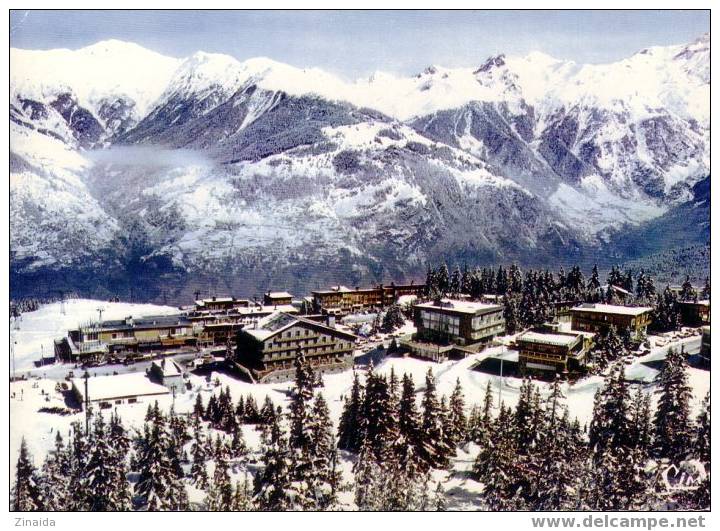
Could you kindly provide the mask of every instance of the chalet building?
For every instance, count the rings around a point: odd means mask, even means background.
[[[414,305],[414,320],[417,330],[416,339],[442,343],[455,343],[461,345],[468,345],[480,342],[486,342],[505,332],[505,321],[503,315],[503,306],[492,304],[445,299]]]
[[[82,361],[98,359],[105,355],[120,352],[135,352],[161,350],[195,346],[196,342],[192,323],[184,314],[140,317],[89,323],[81,326],[77,329],[69,331],[68,336],[56,344],[56,354],[60,353],[60,357],[69,361]]]
[[[585,303],[570,309],[573,330],[605,334],[612,324],[620,334],[626,331],[630,333],[631,338],[636,339],[646,334],[647,328],[651,321],[652,307],[631,307],[594,303]]]
[[[331,313],[338,315],[345,315],[349,313],[384,307],[396,303],[400,297],[409,295],[420,296],[424,293],[425,288],[424,284],[407,284],[397,285],[393,283],[388,286],[379,285],[375,287],[365,288],[356,287],[352,288],[342,285],[334,286],[329,289],[312,291],[313,304],[316,312]]]
[[[151,376],[167,388],[174,394],[180,394],[185,392],[186,388],[185,382],[183,376],[183,371],[179,364],[172,358],[165,358],[153,361],[149,371]]]
[[[687,326],[696,327],[710,324],[710,300],[699,300],[697,301],[678,301],[682,323]]]
[[[584,364],[586,354],[585,343],[585,338],[582,333],[547,332],[529,331],[518,336],[515,341],[516,347],[519,353],[519,365],[522,373],[538,373],[543,374],[566,373],[570,370],[578,368]]]
[[[252,303],[247,299],[237,299],[233,297],[213,297],[195,301],[195,309],[199,311],[220,312],[225,312],[242,308],[248,308]]]
[[[242,322],[230,320],[216,320],[218,321],[207,322],[197,331],[197,346],[201,348],[215,347],[222,348],[228,345],[234,348],[237,332],[247,325]]]
[[[300,351],[304,354],[308,362],[320,373],[339,372],[353,367],[353,353],[356,336],[336,329],[310,319],[281,312],[277,312],[259,321],[254,327],[248,327],[239,331],[237,339],[237,348],[235,362],[245,369],[255,382],[285,381],[294,378],[294,359]]]
[[[269,291],[264,294],[263,301],[264,306],[269,306],[292,305],[292,295],[285,291],[273,292]]]
[[[138,373],[89,377],[87,381],[87,399],[90,404],[96,404],[102,409],[107,409],[119,404],[131,404],[154,400],[160,397],[169,395],[171,391],[166,387],[152,381],[147,375]],[[73,378],[71,382],[72,386],[72,393],[79,404],[84,407],[86,398],[85,393],[85,378]]]

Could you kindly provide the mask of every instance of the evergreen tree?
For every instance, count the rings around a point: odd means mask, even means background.
[[[657,457],[680,461],[686,457],[689,451],[688,442],[691,438],[692,428],[690,418],[690,403],[692,399],[692,392],[688,382],[688,374],[687,363],[684,352],[679,352],[673,348],[669,348],[667,354],[664,365],[658,376],[659,386],[659,397],[654,422],[655,433],[654,452]]]
[[[297,503],[298,495],[292,483],[291,459],[286,435],[280,423],[280,415],[274,417],[272,422],[263,433],[263,447],[261,460],[264,466],[262,470],[256,475],[254,489],[257,506],[259,510],[276,511],[292,510],[301,508]]]
[[[710,427],[710,393],[708,392],[705,397],[702,404],[702,409],[697,419],[695,433],[693,448],[693,454],[696,458],[705,463],[710,463],[710,436],[711,432]]]
[[[422,401],[422,413],[421,434],[420,438],[423,442],[422,447],[418,448],[420,455],[429,468],[442,468],[448,465],[450,451],[443,433],[442,416],[440,404],[437,398],[435,380],[431,369],[429,368],[426,374],[425,385],[425,389]]]
[[[702,291],[701,292],[701,298],[704,300],[710,300],[710,284],[709,277],[706,277],[704,286]]]
[[[234,511],[253,511],[255,508],[252,497],[252,490],[248,478],[247,471],[246,473],[243,482],[236,482],[231,510]]]
[[[215,468],[212,481],[210,485],[206,499],[207,510],[212,511],[228,511],[233,509],[234,501],[234,490],[228,472],[228,463],[221,458],[216,460],[215,464]]]
[[[139,453],[137,462],[139,467],[139,477],[135,487],[135,493],[141,507],[149,511],[168,510],[185,510],[188,506],[187,492],[176,471],[177,456],[173,455],[174,447],[166,424],[166,420],[160,412],[156,402],[151,422],[144,429],[144,434],[138,441],[137,445]]]
[[[690,301],[697,300],[697,294],[690,281],[689,276],[686,276],[686,280],[683,282],[679,296],[679,301]]]
[[[383,317],[382,323],[380,330],[385,333],[389,333],[393,332],[404,325],[404,318],[401,309],[397,304],[393,304],[388,308]]]
[[[124,455],[117,459],[109,443],[109,437],[102,414],[95,416],[91,445],[92,450],[84,474],[85,491],[89,494],[86,505],[90,511],[118,511],[130,509],[130,496],[127,487],[126,473],[124,463]]]
[[[207,489],[209,482],[206,464],[208,460],[207,450],[207,443],[203,434],[203,429],[201,424],[196,424],[194,431],[193,443],[191,451],[192,463],[190,474],[192,481],[196,487],[202,490]]]
[[[64,443],[59,431],[57,430],[54,449],[48,455],[43,465],[39,481],[39,489],[42,502],[42,508],[46,511],[63,511],[68,510],[69,491],[70,479],[70,463],[68,462]]]
[[[461,384],[459,378],[456,381],[456,385],[450,398],[449,409],[450,440],[454,448],[466,438],[467,424],[467,418],[465,412],[465,401]]]
[[[311,457],[312,461],[311,474],[307,480],[316,509],[326,509],[334,505],[337,501],[337,492],[341,478],[336,468],[337,454],[335,439],[333,432],[333,426],[327,404],[322,394],[318,393],[313,404],[312,419],[309,429],[311,436]]]
[[[25,440],[23,437],[21,444],[16,469],[15,481],[12,488],[11,507],[12,511],[39,511],[44,510],[40,490],[38,486],[38,476]]]

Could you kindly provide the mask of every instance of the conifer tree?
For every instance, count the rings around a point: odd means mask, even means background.
[[[59,431],[57,430],[54,449],[47,456],[42,468],[39,483],[39,489],[42,502],[43,510],[48,511],[63,511],[68,510],[70,475],[70,464],[68,461],[64,443]]]
[[[702,462],[706,463],[710,463],[710,436],[711,432],[710,427],[710,393],[708,392],[705,397],[702,404],[702,408],[696,422],[695,433],[693,448],[693,455]]]
[[[13,511],[37,511],[44,510],[42,503],[41,493],[38,484],[38,475],[25,440],[23,437],[21,444],[16,469],[15,481],[12,488],[11,507]]]
[[[454,448],[466,438],[467,424],[467,418],[465,412],[465,401],[461,384],[459,378],[456,381],[456,385],[450,398],[449,410],[450,420],[449,424],[451,429],[450,438]]]
[[[256,509],[252,498],[252,491],[247,473],[246,471],[243,482],[236,482],[234,490],[234,495],[231,510],[234,511],[252,511]]]
[[[282,511],[302,508],[297,503],[298,495],[292,483],[291,460],[287,437],[280,423],[280,417],[278,414],[263,433],[263,447],[261,460],[264,467],[255,477],[254,491],[258,510],[275,511]]]
[[[437,398],[435,380],[431,369],[429,368],[426,374],[425,385],[425,389],[422,401],[422,412],[421,435],[420,439],[423,441],[423,445],[418,449],[421,453],[420,455],[426,463],[428,467],[435,468],[442,468],[447,466],[450,449],[447,445],[443,433],[442,417],[440,404]]]
[[[187,492],[174,466],[178,456],[172,454],[175,449],[168,431],[166,420],[160,411],[156,401],[150,423],[144,429],[144,435],[140,438],[137,445],[139,454],[137,461],[139,469],[139,476],[138,481],[135,485],[135,493],[141,507],[149,511],[166,510],[185,510],[188,506]]]
[[[686,457],[690,449],[688,443],[692,438],[692,430],[690,418],[690,403],[692,399],[692,392],[688,382],[688,374],[687,363],[684,352],[680,352],[673,348],[669,348],[667,354],[664,365],[658,376],[659,386],[659,397],[654,422],[655,433],[654,452],[657,457],[680,461]]]
[[[206,503],[208,511],[228,511],[233,509],[234,497],[234,490],[228,472],[228,464],[221,456],[215,460],[215,467],[212,480],[209,487],[206,499]]]
[[[206,464],[208,460],[207,450],[207,443],[203,434],[203,429],[201,424],[196,424],[194,431],[193,444],[191,450],[192,465],[191,467],[190,476],[194,485],[201,490],[207,489],[209,481]]]

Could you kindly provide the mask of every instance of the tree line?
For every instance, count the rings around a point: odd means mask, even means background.
[[[58,432],[54,446],[37,470],[24,439],[21,444],[11,496],[11,508],[20,511],[41,511],[216,510],[330,510],[343,508],[338,496],[350,491],[358,510],[446,510],[447,496],[436,472],[475,479],[482,485],[475,504],[481,510],[559,510],[702,509],[709,506],[710,402],[708,393],[697,418],[690,417],[692,396],[684,353],[670,349],[657,380],[658,406],[653,413],[649,395],[640,386],[633,392],[625,378],[623,363],[615,363],[603,387],[596,392],[591,422],[584,426],[570,416],[560,382],[555,380],[545,398],[533,381],[524,379],[515,408],[494,403],[494,392],[489,382],[482,402],[468,409],[459,379],[450,397],[439,396],[432,369],[427,371],[423,389],[419,394],[410,375],[379,374],[371,364],[363,379],[356,373],[336,431],[322,392],[322,383],[301,354],[295,360],[295,381],[286,411],[267,398],[260,409],[249,396],[234,402],[227,387],[204,404],[199,397],[190,415],[164,414],[156,404],[149,406],[141,429],[127,430],[117,412],[106,419],[100,411],[93,414],[92,427],[86,432],[79,422],[73,424],[66,440]],[[700,468],[696,490],[671,490],[662,475],[668,466],[686,467],[696,463]],[[259,464],[254,465],[240,425],[252,422],[260,433]],[[471,472],[455,471],[453,460],[460,448],[476,454]],[[188,493],[191,486],[205,493],[199,505],[191,505]],[[344,477],[341,462],[353,462],[351,477]]]

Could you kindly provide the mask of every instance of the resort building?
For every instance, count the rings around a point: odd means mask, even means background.
[[[710,300],[699,300],[697,301],[678,301],[682,323],[687,326],[696,327],[710,324]]]
[[[400,297],[412,295],[421,297],[426,287],[422,284],[407,284],[397,285],[393,283],[388,286],[379,285],[375,287],[365,288],[355,287],[354,289],[341,285],[332,287],[326,290],[318,290],[312,291],[313,305],[316,312],[331,313],[338,315],[345,315],[353,312],[357,312],[384,307],[396,303]]]
[[[417,330],[416,339],[442,343],[455,343],[461,345],[468,345],[480,342],[487,342],[496,336],[505,333],[505,321],[503,315],[503,305],[445,299],[414,305],[414,320]]]
[[[586,352],[585,345],[585,338],[582,333],[546,332],[528,331],[518,336],[515,341],[516,346],[519,353],[519,362],[520,370],[524,373],[538,372],[543,373],[565,373],[584,364]]]
[[[98,404],[101,409],[105,409],[122,404],[131,404],[154,400],[159,397],[168,395],[172,392],[166,387],[158,383],[153,382],[145,373],[133,373],[129,374],[98,376],[92,376],[87,379],[88,399],[89,404]],[[80,405],[84,407],[86,399],[85,388],[85,378],[73,378],[71,381],[73,394]]]
[[[652,307],[631,307],[594,303],[585,303],[570,309],[573,330],[605,334],[612,325],[618,332],[622,333],[627,331],[634,340],[646,335],[647,328],[651,321]]]
[[[257,322],[254,326],[243,328],[238,334],[236,355],[234,361],[245,369],[254,382],[286,381],[294,376],[294,360],[301,351],[316,371],[323,373],[338,372],[351,368],[353,364],[353,353],[356,336],[325,325],[319,322],[283,312],[277,312]]]
[[[263,301],[264,306],[273,306],[292,305],[292,295],[286,291],[272,292],[268,291],[268,292],[264,294]]]

